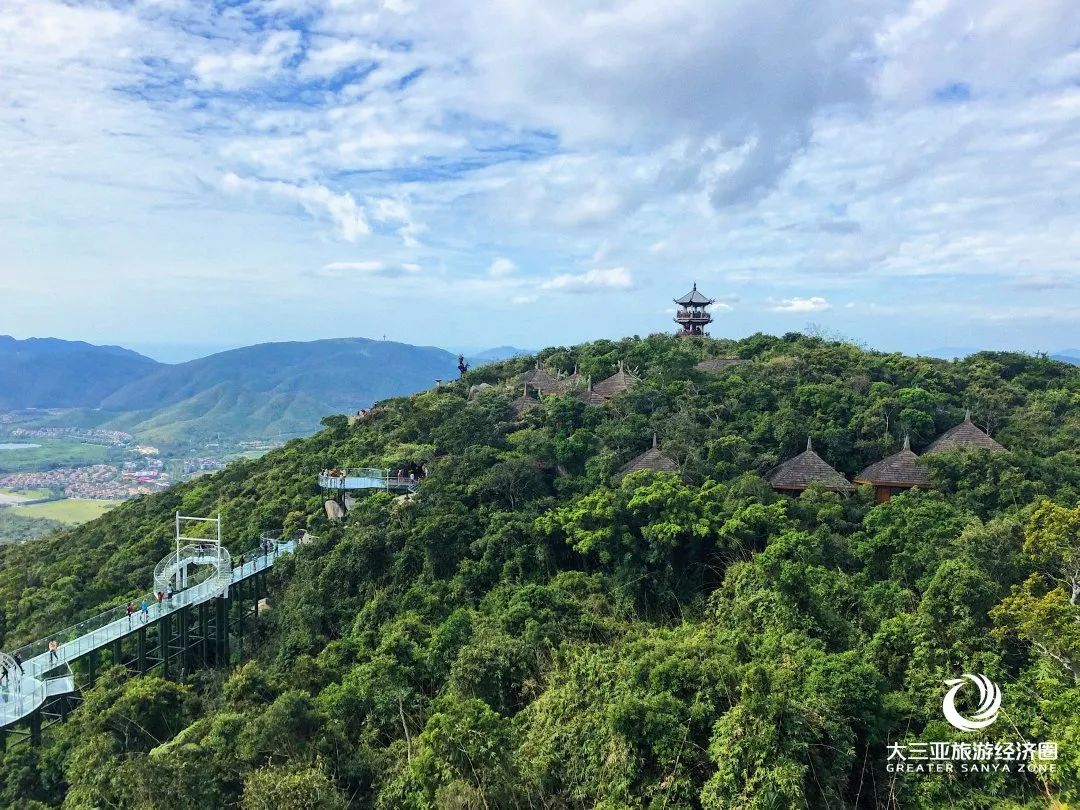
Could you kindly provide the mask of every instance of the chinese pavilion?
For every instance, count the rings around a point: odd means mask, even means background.
[[[680,298],[673,301],[679,306],[674,319],[682,327],[680,335],[688,337],[701,337],[709,334],[703,330],[712,321],[712,317],[706,308],[715,302],[699,292],[695,282],[691,291]]]

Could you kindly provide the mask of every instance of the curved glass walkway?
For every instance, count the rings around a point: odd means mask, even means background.
[[[142,626],[185,608],[228,595],[229,584],[240,582],[272,566],[281,556],[292,553],[300,540],[280,540],[264,537],[260,545],[243,555],[244,563],[233,567],[227,583],[219,576],[214,576],[177,592],[159,604],[155,594],[151,593],[133,601],[137,611],[128,615],[126,603],[16,650],[14,654],[22,660],[22,671],[5,655],[0,662],[9,669],[6,681],[0,675],[0,728],[11,725],[27,717],[43,704],[48,698],[73,692],[75,687],[68,665],[75,660],[137,632]],[[144,600],[150,608],[145,615],[138,608]]]

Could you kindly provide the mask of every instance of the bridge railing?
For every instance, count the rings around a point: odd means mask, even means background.
[[[43,680],[28,678],[13,680],[13,675],[9,674],[9,684],[0,689],[0,727],[27,715],[43,703],[47,696],[47,683]],[[18,691],[13,690],[18,683]]]
[[[336,468],[331,470],[324,470],[319,476],[319,485],[325,489],[349,489],[348,479],[371,481],[372,485],[365,486],[360,488],[379,488],[388,490],[393,489],[415,491],[421,479],[411,478],[407,475],[398,476],[387,469],[373,468]]]

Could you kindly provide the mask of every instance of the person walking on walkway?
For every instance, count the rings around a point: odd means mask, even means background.
[[[159,616],[162,612],[162,605],[164,598],[164,591],[157,591],[156,596],[158,611]]]
[[[8,669],[6,665],[0,665],[0,684],[7,685],[8,681]]]
[[[171,585],[170,585],[165,595],[166,600],[171,604],[174,595],[174,591]]]
[[[12,654],[12,658],[19,671],[19,675],[22,676],[24,672],[21,656],[17,652]]]
[[[144,625],[148,619],[149,615],[149,604],[145,598],[141,601],[141,610],[142,620]]]
[[[49,641],[48,647],[49,653],[49,659],[50,663],[51,663],[59,659],[57,653],[59,645],[55,639]]]

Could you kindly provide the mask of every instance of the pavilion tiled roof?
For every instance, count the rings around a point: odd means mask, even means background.
[[[679,465],[658,449],[657,438],[654,433],[652,447],[630,461],[620,469],[619,474],[626,474],[642,470],[649,470],[659,472],[679,472]]]
[[[594,385],[594,391],[602,397],[608,398],[620,393],[630,390],[639,381],[636,377],[625,370],[622,361],[620,361],[618,371],[611,376]]]
[[[983,449],[996,452],[1007,452],[1006,448],[992,438],[972,422],[969,411],[963,422],[946,431],[928,446],[923,453],[944,452],[966,449]]]
[[[720,372],[732,366],[745,362],[742,358],[736,357],[725,357],[721,358],[713,358],[704,360],[696,364],[695,368],[700,371],[707,372]]]
[[[902,450],[868,466],[853,478],[856,484],[869,484],[880,486],[928,488],[932,486],[929,470],[910,449],[909,439],[905,437],[904,445]]]
[[[678,299],[675,299],[674,302],[682,306],[699,305],[705,305],[712,304],[713,300],[699,292],[695,282],[691,291]]]
[[[812,483],[819,482],[828,490],[843,492],[852,492],[856,488],[840,473],[828,464],[813,451],[810,439],[808,439],[806,451],[784,462],[772,470],[768,475],[768,480],[774,489],[797,491],[805,490]]]

